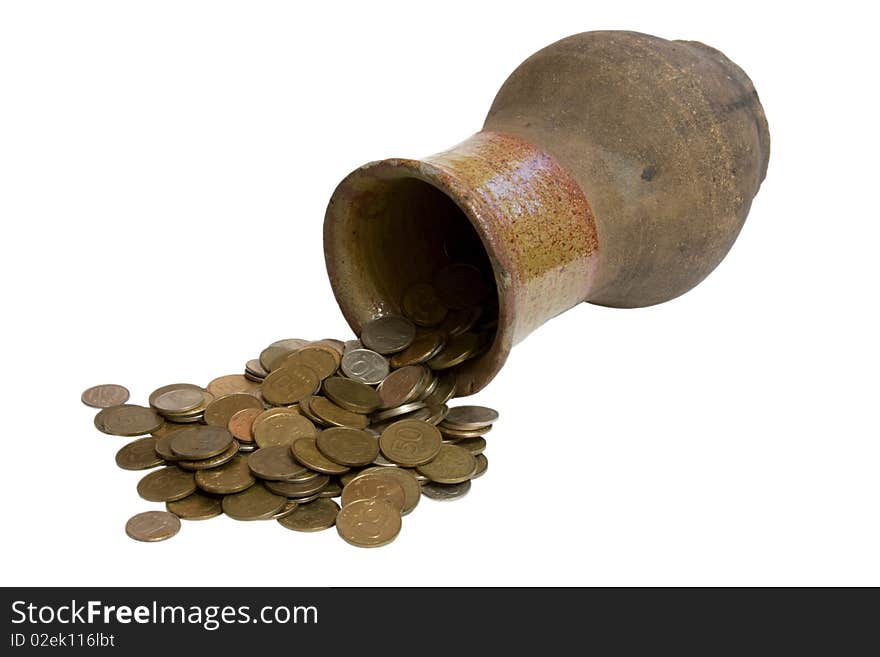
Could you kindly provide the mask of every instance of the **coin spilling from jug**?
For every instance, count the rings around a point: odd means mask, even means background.
[[[485,437],[499,417],[497,411],[477,405],[448,406],[456,391],[456,369],[487,349],[494,335],[496,312],[487,300],[490,292],[478,267],[460,263],[443,268],[432,283],[420,283],[407,290],[401,301],[402,315],[382,315],[365,324],[356,341],[279,339],[246,363],[243,373],[220,376],[204,387],[188,383],[167,384],[150,394],[148,407],[128,403],[128,390],[116,384],[96,385],[83,393],[82,402],[101,409],[93,423],[103,433],[119,436],[142,436],[118,450],[116,464],[126,470],[151,470],[136,486],[144,500],[165,504],[165,511],[149,511],[132,516],[125,529],[130,538],[150,542],[165,540],[180,531],[180,520],[204,520],[224,514],[236,520],[275,520],[286,529],[308,533],[335,527],[343,540],[358,547],[377,547],[393,542],[402,528],[402,517],[415,509],[422,495],[434,500],[459,500],[488,468]]]

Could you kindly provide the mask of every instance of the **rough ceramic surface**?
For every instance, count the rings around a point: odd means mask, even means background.
[[[356,332],[365,321],[387,312],[400,312],[400,300],[407,285],[430,280],[435,270],[446,263],[443,240],[459,219],[473,226],[494,274],[499,304],[499,323],[494,343],[484,355],[463,365],[459,373],[459,394],[469,394],[486,385],[502,366],[512,346],[545,321],[583,301],[622,307],[646,306],[676,297],[700,282],[720,262],[736,238],[766,172],[769,150],[767,123],[750,79],[721,53],[700,43],[671,41],[629,32],[590,32],[566,38],[533,55],[514,71],[497,95],[481,132],[449,150],[420,160],[390,159],[364,165],[341,182],[330,200],[324,226],[325,254],[332,288],[346,318]]]

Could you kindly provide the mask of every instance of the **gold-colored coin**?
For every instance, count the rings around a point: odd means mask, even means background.
[[[252,427],[252,433],[256,431],[261,423],[277,415],[284,415],[288,414],[293,415],[303,415],[298,405],[291,406],[271,407],[262,411],[254,420]]]
[[[82,403],[95,408],[106,408],[123,404],[129,399],[130,393],[125,387],[115,384],[104,384],[96,386],[90,387],[82,393],[81,398]]]
[[[478,335],[470,332],[466,332],[451,339],[440,353],[429,360],[427,364],[431,369],[438,370],[444,370],[458,365],[464,362],[478,351],[480,347],[480,339]]]
[[[285,346],[277,345],[271,345],[262,351],[258,359],[261,366],[266,372],[270,373],[281,366],[285,359],[295,350]]]
[[[180,458],[171,450],[170,443],[176,431],[172,433],[166,434],[157,439],[154,447],[156,454],[166,461],[169,462],[176,462]]]
[[[381,409],[395,408],[411,402],[417,399],[431,378],[431,373],[425,365],[411,365],[392,371],[379,386],[377,391],[381,399]]]
[[[340,497],[342,493],[342,487],[338,480],[334,479],[323,489],[319,492],[318,496],[328,498],[336,497]]]
[[[248,408],[263,409],[263,405],[261,401],[252,395],[243,393],[237,393],[214,399],[204,411],[204,422],[209,425],[226,429],[232,416],[241,410]]]
[[[462,439],[475,438],[485,435],[492,429],[492,424],[477,430],[473,430],[465,431],[453,429],[445,426],[445,422],[441,422],[437,427],[445,439],[458,440]]]
[[[475,479],[483,475],[487,471],[488,465],[488,460],[485,454],[480,454],[475,457],[476,463],[476,470],[470,479]]]
[[[417,325],[425,327],[435,326],[441,323],[447,314],[448,310],[437,294],[432,284],[422,283],[411,286],[405,293],[402,302],[402,307],[405,315]]]
[[[167,421],[159,428],[151,432],[152,436],[158,439],[180,430],[186,429],[191,427],[190,424],[170,422],[172,421]]]
[[[378,442],[374,436],[364,431],[345,427],[333,427],[323,431],[317,436],[316,445],[319,451],[329,459],[341,465],[352,467],[365,466],[371,463],[375,459],[379,452]]]
[[[352,480],[356,477],[365,472],[366,468],[354,468],[343,474],[338,477],[340,482],[343,487]]]
[[[416,329],[411,321],[403,317],[392,315],[387,315],[370,321],[364,324],[361,330],[360,340],[366,348],[383,355],[396,353],[403,350],[409,346],[415,337]]]
[[[369,423],[369,419],[364,415],[344,409],[324,397],[316,396],[309,399],[308,405],[311,412],[312,413],[329,425],[339,427],[351,427],[357,429],[365,429]]]
[[[430,462],[418,466],[417,470],[433,482],[444,484],[456,484],[469,480],[474,473],[477,466],[475,458],[468,450],[456,445],[442,444],[438,455]]]
[[[116,454],[115,459],[116,463],[120,468],[128,470],[140,470],[152,468],[163,464],[163,460],[155,451],[157,439],[151,436],[139,439],[124,446]]]
[[[303,532],[314,532],[330,528],[334,525],[339,511],[339,505],[331,499],[325,498],[320,498],[307,503],[300,503],[298,508],[291,514],[278,520],[279,524],[288,529]]]
[[[253,426],[256,419],[266,411],[255,408],[246,408],[235,413],[230,419],[228,423],[227,428],[237,441],[251,443],[254,441],[253,430]]]
[[[322,380],[327,378],[336,372],[341,362],[341,357],[337,351],[330,347],[320,344],[311,344],[294,352],[287,357],[284,362],[284,366],[295,366],[299,365],[308,367],[316,373]]]
[[[379,471],[369,474],[362,474],[346,485],[342,492],[342,506],[344,507],[358,500],[373,499],[385,501],[392,505],[400,514],[404,508],[406,496],[401,484],[393,476],[388,476]]]
[[[293,443],[290,449],[293,455],[298,462],[310,469],[323,474],[337,475],[346,473],[349,468],[332,461],[325,456],[318,450],[315,439],[307,438],[302,438]]]
[[[360,547],[378,547],[388,544],[396,538],[400,531],[402,523],[399,511],[389,503],[381,500],[368,499],[355,501],[341,509],[336,518],[336,524],[339,535],[349,544]]]
[[[443,322],[437,329],[450,337],[454,337],[472,329],[480,319],[483,313],[483,308],[479,306],[474,307],[454,310],[450,310]]]
[[[481,437],[475,437],[471,438],[464,438],[455,443],[457,446],[465,449],[475,456],[482,454],[486,447],[486,440]]]
[[[427,463],[437,456],[442,445],[442,436],[435,426],[419,420],[400,420],[387,427],[382,433],[379,440],[379,445],[383,455],[391,461],[403,466],[412,467]]]
[[[381,403],[380,397],[374,388],[362,382],[342,377],[330,377],[323,382],[323,391],[326,397],[344,409],[355,413],[368,414],[376,410]]]
[[[276,405],[286,405],[295,403],[316,393],[320,386],[321,380],[317,373],[310,368],[302,365],[285,365],[273,371],[267,376],[262,385],[262,394],[269,403]]]
[[[426,363],[431,358],[439,353],[444,346],[446,341],[445,335],[437,330],[417,336],[414,340],[412,344],[403,351],[393,355],[390,362],[393,368],[398,369],[406,366]]]
[[[301,463],[294,459],[289,446],[280,445],[257,449],[248,456],[248,464],[253,474],[262,479],[281,481],[302,474],[305,469]]]
[[[326,475],[321,475],[311,480],[304,482],[290,482],[266,481],[265,486],[274,493],[289,498],[304,498],[312,496],[320,492],[328,486],[330,482],[330,477]]]
[[[220,454],[204,459],[193,460],[180,458],[174,463],[179,467],[186,470],[203,470],[218,467],[232,460],[239,452],[239,444],[233,440],[225,451]]]
[[[223,426],[206,426],[200,425],[174,434],[171,438],[170,445],[172,452],[182,459],[196,460],[207,459],[225,452],[233,442],[232,434]]]
[[[437,385],[430,395],[424,399],[425,403],[431,407],[444,407],[450,399],[454,397],[456,393],[456,376],[454,372],[446,371],[439,376]]]
[[[248,394],[255,395],[259,394],[261,388],[261,384],[250,380],[241,374],[231,374],[216,378],[208,384],[207,389],[216,398],[222,397],[233,394]]]
[[[245,521],[269,519],[284,508],[289,501],[284,497],[273,493],[259,482],[242,492],[225,496],[222,501],[222,508],[225,514],[233,519]]]
[[[245,490],[257,482],[250,470],[246,457],[238,455],[225,464],[221,466],[205,470],[200,470],[195,473],[194,480],[199,489],[209,493],[224,495],[237,493]]]
[[[105,434],[130,437],[151,433],[161,427],[164,422],[163,418],[150,408],[136,405],[124,404],[103,409],[96,416],[94,422],[97,429]]]
[[[311,402],[314,398],[312,395],[301,400],[298,406],[299,409],[302,414],[307,417],[313,422],[321,426],[327,426],[326,422],[312,412],[311,407]]]
[[[317,431],[313,423],[307,418],[302,415],[291,413],[273,415],[260,423],[255,432],[255,442],[261,448],[283,445],[288,447],[299,438],[313,438],[317,437]]]
[[[175,466],[168,466],[152,472],[141,479],[137,486],[137,492],[144,499],[154,502],[166,502],[181,499],[193,493],[196,489],[195,481],[192,473],[180,469]]]
[[[181,519],[192,520],[203,520],[212,518],[222,514],[221,498],[208,495],[199,491],[196,491],[190,495],[179,500],[166,503],[166,509]]]
[[[396,467],[374,466],[365,469],[360,473],[365,475],[375,473],[379,473],[385,476],[394,478],[404,491],[405,499],[401,514],[405,515],[411,512],[418,505],[421,495],[421,488],[417,479],[413,471],[404,468]]]
[[[134,540],[146,542],[157,542],[170,538],[179,532],[181,526],[179,518],[167,511],[149,511],[135,515],[127,521],[125,528],[126,534]]]

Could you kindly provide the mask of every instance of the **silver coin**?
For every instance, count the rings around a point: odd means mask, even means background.
[[[360,339],[364,346],[381,354],[392,354],[401,351],[409,346],[414,340],[416,333],[415,325],[406,318],[394,315],[389,315],[372,320],[365,324],[361,332]]]
[[[357,349],[362,349],[363,346],[360,340],[354,339],[356,340],[349,340],[344,342],[343,355],[348,352]]]
[[[191,411],[200,407],[205,399],[204,393],[199,390],[186,388],[182,388],[168,391],[156,397],[153,403],[155,409],[164,414],[168,413],[175,414],[186,414]]]
[[[445,501],[449,501],[459,499],[468,493],[471,487],[471,482],[469,480],[464,482],[456,484],[440,484],[432,482],[425,483],[421,487],[422,493],[427,497],[434,500]]]
[[[426,406],[425,402],[421,401],[415,401],[393,408],[384,410],[372,415],[372,423],[382,422],[420,409]]]
[[[343,356],[341,362],[341,369],[348,378],[371,385],[377,384],[384,380],[389,374],[389,362],[384,356],[369,349],[353,349]]]
[[[449,428],[463,431],[478,430],[491,424],[497,420],[499,416],[497,411],[486,407],[469,405],[467,406],[461,406],[450,408],[442,423]]]

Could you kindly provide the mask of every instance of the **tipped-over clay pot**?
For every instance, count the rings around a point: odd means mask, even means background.
[[[458,395],[470,394],[486,385],[500,369],[513,346],[547,320],[583,301],[614,307],[639,307],[668,301],[695,286],[714,269],[734,243],[767,170],[770,134],[756,91],[744,72],[717,50],[697,42],[670,41],[639,33],[607,31],[576,34],[535,53],[517,68],[498,92],[481,131],[451,149],[422,159],[387,159],[366,164],[341,181],[330,200],[324,223],[325,255],[332,288],[347,320],[357,333],[366,321],[385,313],[400,313],[401,296],[410,284],[431,280],[434,272],[449,262],[449,243],[472,239],[491,264],[498,300],[498,327],[489,350],[458,368]]]

